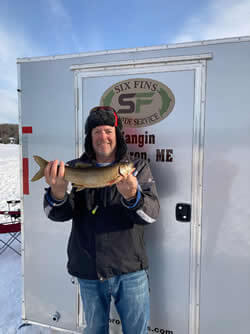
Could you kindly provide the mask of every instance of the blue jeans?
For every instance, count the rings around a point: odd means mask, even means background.
[[[84,330],[84,334],[109,334],[109,319],[111,296],[114,298],[114,302],[121,321],[123,332],[125,334],[147,334],[147,327],[150,314],[149,291],[148,278],[145,269],[137,272],[115,276],[109,279],[103,281],[95,280],[87,280],[78,278],[85,316],[87,326]]]

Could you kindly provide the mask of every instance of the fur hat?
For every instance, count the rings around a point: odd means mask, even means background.
[[[120,161],[127,152],[127,146],[125,141],[121,132],[123,127],[121,119],[118,116],[116,112],[112,107],[96,107],[91,110],[85,124],[85,135],[86,133],[85,142],[85,151],[90,159],[95,159],[95,153],[92,144],[92,140],[91,133],[92,129],[98,126],[104,125],[115,126],[116,132],[117,149],[116,150],[116,161]]]

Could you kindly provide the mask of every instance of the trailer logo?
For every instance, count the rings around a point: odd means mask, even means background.
[[[175,102],[175,98],[171,90],[167,86],[160,82],[155,80],[143,78],[133,78],[135,79],[124,80],[115,84],[106,90],[101,98],[100,105],[111,106],[117,111],[123,123],[123,127],[136,128],[149,126],[161,121],[169,115],[173,109]]]

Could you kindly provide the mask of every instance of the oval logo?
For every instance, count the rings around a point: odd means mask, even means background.
[[[145,127],[152,125],[161,121],[169,115],[173,109],[175,102],[175,98],[171,90],[167,86],[160,82],[155,80],[144,78],[132,78],[134,79],[124,80],[117,83],[106,90],[101,98],[100,105],[111,106],[116,110],[123,123],[124,127],[134,128]]]

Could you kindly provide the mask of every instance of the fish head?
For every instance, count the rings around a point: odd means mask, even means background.
[[[119,170],[119,174],[123,176],[127,176],[132,173],[135,169],[134,164],[130,162],[123,162],[125,163],[120,163]]]

